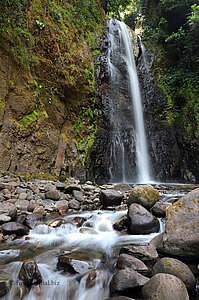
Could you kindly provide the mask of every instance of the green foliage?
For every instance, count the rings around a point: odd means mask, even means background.
[[[76,137],[74,141],[76,145],[76,149],[78,154],[79,154],[79,160],[81,156],[81,161],[83,165],[84,165],[91,149],[94,142],[97,130],[98,111],[95,107],[95,98],[93,97],[94,98],[90,98],[90,106],[86,107],[82,107],[82,109],[78,117],[75,122],[71,120],[71,123],[75,123],[73,125],[73,129]],[[86,135],[83,134],[83,132],[86,132]]]
[[[158,54],[156,60],[154,68],[154,74],[158,85],[165,95],[167,102],[161,107],[153,108],[161,123],[168,126],[172,125],[179,126],[184,129],[187,140],[199,136],[199,55],[199,8],[198,1],[191,0],[187,1],[181,0],[137,0],[136,2],[140,9],[137,13],[137,18],[141,15],[143,31],[143,38],[147,44],[158,50]]]
[[[41,111],[36,111],[35,109],[32,113],[27,115],[23,117],[22,121],[20,123],[14,120],[14,124],[15,124],[19,127],[25,129],[30,125],[33,123],[36,123],[48,117],[48,115],[46,111],[45,110]]]
[[[132,1],[130,0],[108,0],[107,9],[108,14],[113,18],[118,19],[120,20],[121,18],[121,13],[125,11],[127,7],[131,4]]]

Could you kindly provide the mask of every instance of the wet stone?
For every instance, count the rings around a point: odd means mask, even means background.
[[[83,193],[84,192],[74,190],[73,192],[73,196],[76,200],[80,202],[84,200]]]
[[[43,219],[43,215],[41,214],[29,214],[31,215],[27,215],[25,223],[26,226],[31,229],[35,228],[39,221]]]
[[[23,282],[25,286],[29,287],[33,284],[40,284],[42,281],[42,277],[37,265],[35,261],[27,261],[25,262],[24,262],[20,270],[19,275],[19,280],[20,278]]]
[[[80,203],[76,200],[72,199],[74,200],[69,201],[69,203],[68,204],[71,209],[79,210],[80,208]]]
[[[61,255],[58,260],[57,268],[60,270],[60,269],[70,273],[70,274],[74,274],[78,273],[79,274],[83,274],[89,271],[94,267],[88,263],[88,262],[75,259],[72,258],[66,255]]]
[[[56,190],[50,190],[52,191],[47,191],[45,195],[46,197],[46,199],[59,200],[60,196],[60,192]]]
[[[111,206],[115,206],[120,205],[123,199],[123,194],[121,192],[113,190],[114,189],[108,189],[101,191],[101,192],[99,196],[100,202],[104,207]]]
[[[2,225],[2,231],[4,235],[9,235],[14,233],[15,234],[18,236],[21,236],[26,235],[30,232],[29,231],[28,227],[27,227],[20,223],[14,222],[9,222]]]
[[[6,222],[10,222],[11,221],[11,217],[4,214],[1,214],[0,217],[0,225],[6,223]]]

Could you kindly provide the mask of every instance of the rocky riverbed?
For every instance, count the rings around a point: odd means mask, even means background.
[[[199,190],[197,186],[179,185],[175,187],[161,184],[146,185],[109,184],[100,186],[88,181],[82,184],[76,179],[70,178],[63,182],[58,182],[43,180],[34,180],[27,182],[23,176],[17,176],[13,174],[2,174],[0,178],[0,256],[1,260],[0,271],[0,298],[5,299],[45,299],[92,300],[113,299],[117,300],[134,299],[171,299],[199,299],[198,293],[199,231]]]

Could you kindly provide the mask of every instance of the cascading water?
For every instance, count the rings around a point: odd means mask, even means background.
[[[142,103],[137,72],[135,62],[133,49],[129,32],[126,26],[123,22],[119,22],[111,19],[109,27],[109,39],[108,62],[110,73],[110,80],[112,92],[109,100],[110,122],[110,137],[111,141],[110,162],[110,171],[111,181],[116,182],[133,182],[137,181],[141,183],[151,182],[149,158],[146,140],[142,107]],[[136,165],[133,165],[133,161],[136,161]],[[124,78],[127,83],[125,87]]]

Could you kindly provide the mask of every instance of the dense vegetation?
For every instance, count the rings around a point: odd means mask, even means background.
[[[168,125],[173,125],[184,129],[187,141],[199,137],[199,5],[198,1],[190,0],[180,0],[176,1],[172,0],[136,0],[131,2],[131,13],[126,15],[126,22],[134,28],[136,22],[137,26],[141,26],[143,31],[143,38],[145,42],[152,50],[157,52],[157,57],[154,70],[155,77],[159,86],[167,96],[168,101],[166,107],[158,107],[154,108],[161,122]]]

